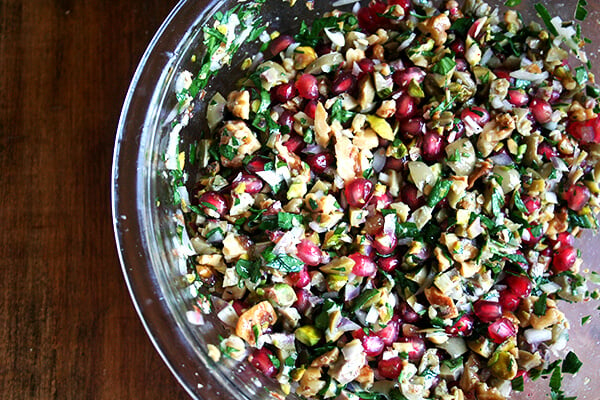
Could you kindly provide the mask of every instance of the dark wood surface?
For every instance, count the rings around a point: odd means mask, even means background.
[[[145,47],[176,0],[28,0],[0,0],[0,399],[183,399],[187,397],[151,345],[134,310],[122,277],[113,237],[109,204],[111,159],[117,121],[127,87]]]

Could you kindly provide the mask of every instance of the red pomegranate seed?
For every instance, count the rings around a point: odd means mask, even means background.
[[[453,41],[450,45],[450,49],[451,49],[453,53],[460,55],[464,55],[465,51],[465,44],[463,40],[458,38],[457,39]]]
[[[464,121],[466,117],[470,117],[474,122],[481,126],[483,126],[490,121],[490,116],[489,112],[485,109],[477,106],[473,106],[465,109],[461,112],[461,119]]]
[[[366,355],[370,357],[375,357],[382,353],[385,347],[384,343],[380,337],[373,335],[365,335],[362,339],[362,344]]]
[[[210,191],[203,194],[199,199],[199,203],[203,210],[208,216],[213,216],[215,212],[219,216],[225,215],[228,210],[227,202],[224,196],[214,191]]]
[[[543,142],[538,145],[537,154],[541,155],[541,156],[545,157],[546,160],[550,160],[553,157],[557,157],[558,155],[557,149],[553,147],[553,146],[546,142]]]
[[[516,330],[512,321],[507,318],[501,318],[488,326],[488,333],[490,337],[494,343],[500,344],[507,340],[507,339],[516,335]]]
[[[424,71],[417,67],[412,67],[402,70],[395,71],[392,77],[394,82],[402,88],[407,88],[411,81],[415,80],[419,85],[423,82],[426,75]]]
[[[258,157],[256,157],[250,161],[246,166],[246,170],[251,173],[255,173],[257,172],[264,171],[265,166],[268,161],[268,160]]]
[[[388,5],[398,5],[403,8],[403,9],[405,12],[411,8],[411,4],[410,0],[388,0]]]
[[[514,276],[516,275],[510,275],[506,277],[505,282],[509,290],[518,296],[522,298],[528,297],[532,291],[532,283],[530,279],[525,276],[520,275]]]
[[[395,115],[396,119],[401,120],[412,117],[417,113],[417,108],[415,99],[406,93],[404,93],[396,100],[396,111]]]
[[[333,51],[332,47],[330,43],[319,42],[315,48],[316,53],[320,56],[330,53]]]
[[[277,369],[275,368],[273,363],[270,357],[274,357],[273,353],[264,347],[260,349],[255,349],[248,359],[251,364],[260,371],[267,377],[273,377],[277,373]]]
[[[468,64],[465,59],[461,58],[457,58],[455,61],[456,63],[456,67],[455,67],[457,71],[462,72],[467,71],[468,67]]]
[[[509,90],[507,95],[507,99],[509,103],[517,107],[522,107],[526,106],[529,102],[529,97],[523,90],[519,90],[513,89],[514,90]]]
[[[232,304],[232,306],[234,309],[237,315],[239,316],[244,313],[243,312],[247,310],[248,308],[245,303],[240,300],[234,300]]]
[[[292,83],[283,83],[274,87],[271,91],[271,98],[279,103],[284,103],[290,100],[296,96],[296,89]]]
[[[588,202],[590,198],[591,194],[589,189],[585,185],[581,184],[577,184],[571,186],[564,191],[563,195],[563,199],[567,201],[568,208],[574,211],[581,211]]]
[[[409,183],[405,183],[401,189],[400,196],[403,202],[408,205],[411,210],[415,210],[419,208],[425,204],[425,197],[423,196],[417,197],[419,193],[417,187],[413,184]]]
[[[525,245],[532,246],[533,246],[539,242],[543,236],[543,232],[539,230],[539,235],[536,236],[532,230],[532,228],[526,228],[523,233],[522,237],[522,241]],[[535,224],[532,225],[536,226]]]
[[[442,159],[444,155],[444,141],[441,136],[434,132],[428,132],[423,136],[422,147],[422,155],[423,159],[427,161],[434,162],[438,161]]]
[[[420,318],[420,315],[414,311],[414,310],[405,300],[401,300],[398,305],[397,310],[399,317],[403,322],[411,324],[418,322]]]
[[[308,154],[306,160],[311,169],[314,173],[318,175],[323,173],[328,168],[332,167],[335,160],[333,154],[326,152],[316,154]]]
[[[399,334],[399,325],[398,321],[393,320],[388,322],[386,326],[375,333],[378,337],[382,339],[383,343],[387,346],[391,346],[397,339]]]
[[[484,300],[479,300],[474,303],[473,307],[475,315],[483,322],[487,323],[492,322],[496,320],[501,317],[502,313],[501,307],[500,303]]]
[[[233,182],[235,188],[237,189],[240,185],[244,184],[244,192],[251,194],[255,194],[259,193],[262,189],[264,185],[262,180],[256,176],[242,173],[241,175],[237,177]]]
[[[521,298],[511,291],[507,289],[500,292],[500,296],[499,301],[504,311],[515,311],[518,307],[521,301]]]
[[[591,143],[600,143],[600,117],[596,117],[587,121],[570,121],[567,127],[567,132],[574,137],[584,144]]]
[[[345,188],[345,193],[346,199],[349,205],[353,207],[363,207],[369,201],[373,191],[373,183],[365,178],[358,178],[348,184]]]
[[[574,242],[574,237],[571,233],[567,232],[562,232],[557,235],[557,239],[554,243],[553,245],[555,245],[560,242],[560,246],[573,246]]]
[[[533,213],[541,208],[541,200],[537,197],[524,196],[522,200],[529,214]]]
[[[354,253],[348,256],[348,257],[354,261],[355,263],[352,269],[352,273],[358,276],[366,277],[375,275],[377,271],[377,267],[374,261],[368,256],[358,253]]]
[[[532,114],[535,120],[541,124],[545,124],[551,121],[552,112],[552,108],[548,101],[542,99],[534,98],[530,103],[529,107]]]
[[[286,110],[282,112],[283,113],[279,116],[278,123],[279,125],[287,127],[290,131],[292,131],[294,122],[293,112]]]
[[[384,209],[388,206],[393,202],[393,197],[390,193],[386,191],[385,193],[374,196],[371,198],[370,203],[375,205],[377,209]]]
[[[322,251],[315,243],[308,239],[304,239],[296,246],[297,254],[298,258],[306,264],[310,266],[316,266],[321,263]]]
[[[267,54],[270,54],[271,56],[275,56],[281,52],[286,50],[294,41],[293,37],[288,35],[280,35],[269,43],[267,50]]]
[[[358,65],[362,72],[368,74],[368,73],[372,73],[374,70],[374,64],[372,60],[368,58],[364,58],[359,61],[358,60]]]
[[[317,99],[319,95],[318,84],[317,78],[310,74],[305,73],[300,76],[295,82],[295,86],[298,91],[299,95],[303,98],[311,100],[313,99]]]
[[[412,349],[408,351],[408,359],[413,362],[421,359],[425,351],[425,343],[423,339],[419,337],[414,336],[412,337],[401,337],[397,339],[397,342],[402,343],[408,343],[412,345]]]
[[[347,92],[352,91],[356,84],[356,78],[351,74],[347,72],[343,72],[332,82],[332,92],[336,95]]]
[[[309,100],[304,107],[304,113],[306,113],[310,118],[314,119],[315,117],[317,105],[317,101],[315,100]]]
[[[445,332],[453,336],[470,336],[472,332],[474,324],[474,320],[472,316],[468,314],[465,314],[458,319],[452,326],[446,327]]]
[[[303,138],[300,136],[296,134],[292,134],[288,140],[284,143],[283,144],[288,150],[289,152],[294,153],[298,153],[302,150],[303,150],[306,145]]]
[[[566,271],[571,269],[574,265],[577,259],[577,251],[574,247],[570,246],[561,246],[555,253],[553,257],[552,264],[554,271],[558,273]]]
[[[399,376],[402,369],[402,360],[398,357],[394,357],[386,360],[380,360],[378,364],[378,372],[382,377],[393,380],[397,380]]]
[[[397,240],[396,236],[394,232],[388,233],[381,232],[374,237],[372,245],[377,252],[382,255],[388,255],[393,252],[397,245]]]
[[[416,118],[411,118],[400,121],[399,124],[400,131],[407,134],[409,138],[424,135],[426,126],[424,119],[420,117],[414,117]]]
[[[299,288],[303,288],[307,286],[310,282],[310,276],[305,265],[299,272],[294,272],[287,274],[287,278],[292,286]]]
[[[379,268],[380,268],[384,271],[389,273],[392,272],[401,265],[401,261],[399,258],[395,257],[384,257],[386,258],[382,258],[378,259],[377,264]]]
[[[295,308],[299,311],[298,312],[302,314],[307,311],[310,306],[309,298],[310,296],[310,292],[305,289],[297,288],[296,287],[295,292],[297,299],[293,306]]]
[[[511,84],[514,82],[514,78],[510,76],[510,72],[509,70],[501,69],[497,69],[493,71],[496,76],[500,79],[504,79],[508,80]]]

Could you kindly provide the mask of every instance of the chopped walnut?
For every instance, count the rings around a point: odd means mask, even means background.
[[[250,93],[246,90],[242,91],[232,91],[228,96],[227,103],[227,107],[234,116],[241,119],[246,120],[249,118],[250,106]]]
[[[458,311],[454,302],[450,297],[446,296],[436,287],[433,286],[424,290],[425,295],[430,304],[435,307],[438,311],[441,318],[445,319],[450,318],[455,318],[459,315]]]
[[[382,118],[386,119],[391,117],[395,114],[396,110],[396,104],[395,100],[384,100],[381,105],[376,112],[376,115]]]
[[[236,326],[236,335],[240,337],[250,344],[254,345],[256,344],[257,336],[259,336],[269,327],[277,321],[277,315],[273,307],[269,301],[262,301],[241,314]]]
[[[221,130],[220,135],[221,135],[220,142],[221,164],[226,167],[238,168],[242,166],[242,162],[245,156],[252,154],[262,147],[256,136],[248,127],[244,121],[237,121],[230,121],[225,124]]]
[[[446,31],[451,27],[451,22],[446,14],[443,13],[436,16],[430,18],[418,24],[417,27],[424,33],[429,33],[434,40],[436,45],[439,46],[445,43],[448,35]]]

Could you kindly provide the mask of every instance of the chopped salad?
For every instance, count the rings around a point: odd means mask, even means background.
[[[206,51],[199,74],[181,73],[177,82],[180,117],[173,125],[165,161],[173,183],[190,286],[198,302],[188,316],[193,323],[203,324],[203,314],[216,314],[230,333],[206,349],[213,359],[247,360],[265,375],[279,381],[283,391],[309,398],[419,400],[506,399],[542,374],[550,375],[552,399],[567,399],[560,387],[562,373],[576,373],[582,362],[567,347],[569,324],[559,304],[597,298],[597,291],[589,289],[575,238],[585,229],[596,229],[599,208],[600,146],[599,92],[582,47],[587,41],[577,24],[552,17],[542,4],[535,5],[543,25],[525,20],[512,8],[503,13],[480,0],[448,1],[437,9],[426,1],[374,0],[349,12],[332,10],[309,25],[303,22],[298,32],[270,32],[259,16],[259,4],[250,3],[217,15],[215,25],[204,29]],[[209,80],[246,40],[263,44],[259,52],[242,63],[245,74],[233,91],[204,98]],[[179,135],[193,116],[196,100],[206,101],[207,132],[185,153],[178,150]],[[576,18],[585,18],[584,2],[579,1]],[[198,173],[191,176],[184,172],[185,162]],[[562,354],[562,360],[551,362],[551,354]]]

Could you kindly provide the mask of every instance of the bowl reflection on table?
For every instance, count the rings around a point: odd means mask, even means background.
[[[229,400],[265,398],[268,389],[277,392],[279,387],[246,363],[235,363],[227,358],[216,364],[206,355],[206,344],[218,342],[218,335],[226,333],[217,319],[209,315],[204,325],[193,325],[186,319],[186,312],[192,308],[193,300],[183,276],[186,271],[185,262],[174,255],[174,244],[177,237],[171,202],[172,194],[167,181],[163,178],[164,164],[161,157],[165,153],[169,128],[168,117],[176,106],[173,86],[178,72],[186,68],[196,73],[198,66],[191,62],[192,55],[202,56],[202,38],[201,29],[216,11],[231,8],[237,1],[215,1],[183,0],[175,8],[164,23],[149,46],[134,77],[125,102],[116,139],[113,170],[113,212],[115,232],[124,273],[132,298],[148,334],[167,365],[192,398]],[[594,302],[583,305],[565,305],[573,328],[569,345],[584,362],[584,368],[573,378],[568,375],[564,380],[565,393],[593,400],[600,398],[600,374],[594,360],[599,356],[600,318]],[[268,0],[263,8],[262,16],[270,21],[272,29],[290,32],[296,31],[302,20],[309,21],[330,7],[331,2],[323,0],[315,1],[315,11],[308,11],[301,0],[292,8],[280,0]],[[581,241],[586,268],[595,268],[600,255],[598,239],[587,233]],[[183,132],[183,148],[194,140],[194,133],[204,129],[202,114],[205,104],[196,101],[195,118]],[[548,381],[541,379],[525,387],[530,393],[515,394],[513,399],[547,399]],[[552,14],[571,20],[576,2],[550,2],[545,4]],[[224,93],[233,88],[233,80],[225,69],[209,86],[206,99],[217,89]],[[598,30],[597,20],[600,14],[593,9],[583,25],[583,34],[593,37]],[[517,8],[527,19],[535,15],[532,2],[525,1]],[[597,72],[597,42],[593,42],[588,51],[593,64],[593,71]],[[245,54],[238,54],[230,70],[235,71]],[[581,317],[591,315],[591,322],[581,327]],[[251,54],[257,47],[249,46],[245,51]]]

